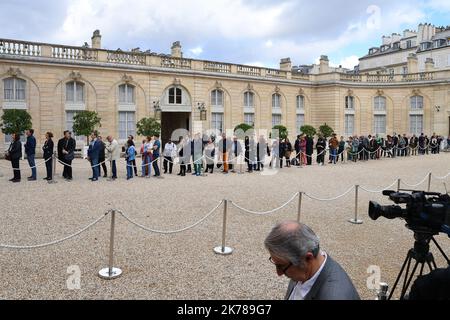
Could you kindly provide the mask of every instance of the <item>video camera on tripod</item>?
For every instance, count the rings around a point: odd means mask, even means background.
[[[413,191],[409,193],[386,190],[382,192],[384,196],[389,196],[390,200],[397,204],[407,204],[405,209],[398,205],[386,206],[382,206],[372,200],[369,204],[369,215],[371,219],[376,220],[381,216],[389,219],[402,218],[408,223],[407,227],[413,230],[417,228],[425,228],[430,229],[430,232],[437,233],[446,233],[450,238],[450,196],[447,194],[419,191]]]
[[[445,194],[430,192],[407,190],[399,190],[399,192],[387,190],[382,194],[387,197],[397,205],[384,206],[372,201],[369,204],[369,215],[372,220],[376,220],[380,217],[391,219],[401,218],[407,222],[406,227],[413,231],[415,240],[414,247],[409,251],[401,270],[390,294],[389,299],[390,301],[406,267],[406,273],[404,277],[403,287],[400,299],[403,300],[417,270],[420,264],[420,275],[423,275],[425,264],[428,265],[430,272],[438,267],[430,250],[430,242],[434,243],[447,262],[450,267],[450,260],[437,242],[434,237],[440,233],[447,234],[450,238],[450,196]],[[410,271],[412,260],[416,260],[414,266]],[[406,204],[406,208],[402,208],[399,204]]]

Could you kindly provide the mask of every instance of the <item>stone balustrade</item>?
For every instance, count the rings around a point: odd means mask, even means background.
[[[0,54],[14,55],[23,56],[41,56],[42,51],[41,44],[21,41],[13,40],[6,40],[0,39]]]
[[[177,58],[166,55],[159,55],[148,52],[129,52],[118,50],[114,51],[110,50],[94,49],[87,47],[77,47],[4,39],[0,39],[0,55],[33,57],[46,58],[70,61],[85,61],[126,65],[134,65],[166,68],[171,69],[194,70],[224,74],[233,74],[256,77],[308,81],[336,81],[358,83],[398,83],[450,79],[450,71],[443,70],[410,74],[378,74],[374,75],[368,74],[351,74],[341,73],[319,74],[294,74],[282,70],[209,61],[195,60],[183,58]]]
[[[98,61],[98,55],[97,51],[87,48],[74,47],[62,46],[53,46],[52,49],[52,57],[58,59],[73,60],[78,61],[76,60],[91,61]]]

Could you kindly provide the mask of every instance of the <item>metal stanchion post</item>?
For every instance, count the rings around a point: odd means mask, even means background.
[[[104,269],[100,270],[99,275],[102,279],[109,280],[111,280],[120,277],[122,274],[122,270],[113,266],[114,264],[114,240],[115,222],[116,212],[114,209],[111,213],[111,219],[110,238],[110,242],[109,263],[109,267]]]
[[[303,192],[299,192],[299,198],[298,207],[298,211],[297,222],[300,223],[301,219],[301,214],[302,202]]]
[[[397,190],[397,192],[400,192],[401,186],[401,179],[398,179]]]
[[[432,173],[430,171],[428,179],[428,192],[432,191],[431,190],[432,177]]]
[[[222,255],[230,255],[233,253],[233,249],[229,247],[226,247],[226,231],[227,225],[228,205],[228,200],[224,200],[224,208],[223,223],[222,242],[222,246],[214,248],[214,252],[217,254]]]
[[[52,180],[47,182],[50,184],[56,184],[57,182],[55,181],[56,173],[57,155],[55,151],[53,155],[51,162],[52,160]]]
[[[363,221],[358,219],[358,210],[359,190],[360,186],[358,185],[356,185],[355,188],[355,215],[354,219],[349,220],[350,223],[359,225],[364,223],[363,222]]]
[[[109,161],[110,167],[110,171],[111,177],[108,178],[107,181],[112,182],[110,181],[114,181],[114,179],[112,177],[113,177],[112,168],[112,160]]]

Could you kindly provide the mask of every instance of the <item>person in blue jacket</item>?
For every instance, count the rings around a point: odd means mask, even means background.
[[[127,168],[127,180],[129,180],[133,178],[133,163],[135,160],[136,154],[136,150],[134,145],[132,141],[130,140],[128,140],[127,145],[128,146],[126,154]]]
[[[91,142],[89,146],[88,153],[88,159],[91,163],[93,173],[93,177],[89,179],[93,182],[99,181],[98,180],[100,173],[99,161],[100,153],[102,146],[101,142],[98,138],[98,132],[94,131],[91,135]]]
[[[27,133],[26,134],[27,138],[25,146],[25,153],[27,157],[28,163],[31,169],[32,173],[32,174],[29,178],[28,176],[28,181],[36,181],[37,179],[37,172],[35,163],[36,145],[36,140],[34,136],[34,129],[30,129],[25,132]]]

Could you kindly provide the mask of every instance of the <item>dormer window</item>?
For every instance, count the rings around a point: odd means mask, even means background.
[[[400,47],[400,42],[397,42],[393,44],[393,49],[399,49]]]

